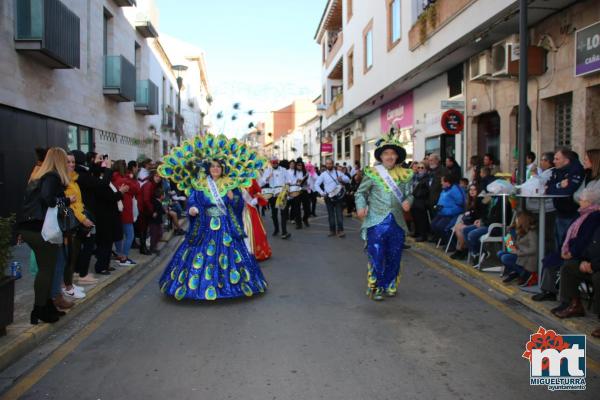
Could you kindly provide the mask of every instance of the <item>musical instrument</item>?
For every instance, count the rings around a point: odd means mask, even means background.
[[[281,190],[281,188],[263,188],[261,189],[263,197],[267,200],[268,200],[278,194]]]
[[[301,186],[295,185],[290,185],[289,190],[289,196],[293,198],[294,198],[300,195],[302,190]]]
[[[334,190],[329,193],[328,194],[329,199],[333,202],[337,202],[343,200],[346,194],[346,191],[343,185],[339,184],[338,184]]]

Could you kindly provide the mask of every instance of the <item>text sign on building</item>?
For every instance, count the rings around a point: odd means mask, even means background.
[[[442,116],[441,121],[442,130],[448,134],[452,134],[452,135],[460,133],[463,129],[464,125],[464,118],[462,113],[454,109],[447,110]]]
[[[600,71],[600,22],[598,22],[575,32],[575,38],[575,76],[580,76]]]
[[[400,129],[414,126],[413,125],[413,92],[409,92],[405,94],[385,105],[380,108],[380,120],[381,132],[385,133],[389,132],[390,128]]]
[[[324,153],[333,153],[333,144],[331,143],[322,143],[321,146],[321,152]]]
[[[442,99],[440,108],[443,109],[464,109],[465,105],[465,102],[460,100],[443,100]]]

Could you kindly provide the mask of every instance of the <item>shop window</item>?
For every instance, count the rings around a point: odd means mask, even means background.
[[[67,136],[67,148],[70,150],[77,150],[78,148],[78,136],[77,132],[78,132],[77,126],[69,125],[67,129],[68,129]]]
[[[336,153],[337,157],[336,157],[338,160],[342,158],[342,135],[341,133],[336,135]]]
[[[555,98],[555,147],[564,147],[571,148],[572,142],[571,143],[572,135],[572,93],[562,95]]]
[[[351,139],[352,133],[351,131],[347,131],[344,135],[344,158],[349,159],[351,156]]]

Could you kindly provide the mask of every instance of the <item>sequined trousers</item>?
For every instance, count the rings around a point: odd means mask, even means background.
[[[365,250],[368,257],[368,284],[367,295],[371,296],[376,295],[384,295],[393,296],[396,294],[399,281],[401,276],[400,271],[401,261],[405,239],[405,232],[396,222],[391,212],[382,222],[367,229]]]

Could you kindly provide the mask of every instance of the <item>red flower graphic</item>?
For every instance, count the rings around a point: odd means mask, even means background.
[[[555,349],[560,352],[561,351],[570,348],[570,344],[564,341],[563,337],[559,335],[553,330],[547,330],[540,326],[537,332],[530,336],[530,340],[526,344],[525,348],[526,350],[522,355],[522,357],[528,359],[531,363],[532,349],[538,349],[542,350],[551,349]],[[545,357],[542,362],[542,370],[548,369],[549,365],[549,360]]]

